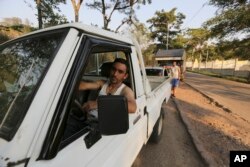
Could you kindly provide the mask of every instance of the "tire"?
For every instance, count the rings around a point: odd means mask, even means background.
[[[161,113],[153,129],[153,131],[150,137],[149,141],[153,143],[159,143],[160,140],[163,132],[163,117],[164,119],[163,113]]]

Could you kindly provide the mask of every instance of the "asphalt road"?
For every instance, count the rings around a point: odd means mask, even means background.
[[[192,86],[193,87],[202,92],[216,101],[220,104],[227,108],[234,113],[238,115],[249,122],[250,122],[250,84],[246,84],[228,80],[220,78],[212,77],[211,77],[204,75],[193,73],[191,73],[187,72],[185,78],[185,82]]]

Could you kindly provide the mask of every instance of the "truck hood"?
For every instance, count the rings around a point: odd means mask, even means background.
[[[0,167],[5,167],[9,166],[13,167],[18,166],[18,167],[25,166],[26,162],[28,162],[28,159],[22,154],[22,150],[21,152],[18,151],[22,149],[22,147],[19,143],[19,146],[15,146],[17,145],[12,142],[14,141],[11,141],[9,142],[0,138]]]

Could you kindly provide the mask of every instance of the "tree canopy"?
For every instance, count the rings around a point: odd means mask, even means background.
[[[86,3],[86,7],[87,5],[89,8],[94,9],[98,11],[102,14],[103,20],[103,29],[108,30],[110,30],[109,25],[111,21],[111,19],[113,15],[116,11],[126,16],[121,20],[121,24],[117,27],[115,31],[117,32],[121,26],[127,23],[127,24],[131,24],[133,23],[133,19],[136,19],[134,8],[134,5],[142,4],[151,3],[151,0],[142,0],[144,1],[138,0],[109,0],[108,2],[105,0],[94,0],[94,1],[90,3]]]
[[[60,12],[60,8],[57,6],[61,3],[66,3],[66,0],[34,0],[37,6],[36,5],[37,11],[38,25],[39,29],[43,28],[44,26],[46,27],[50,26],[55,25],[66,23],[68,22],[65,16],[58,13],[56,12]],[[29,6],[31,6],[30,3]]]
[[[249,46],[250,36],[250,0],[210,0],[210,5],[213,5],[219,8],[217,12],[217,16],[211,19],[204,23],[204,26],[211,30],[211,36],[219,39],[218,50],[222,51],[225,58],[230,58],[235,57],[243,59],[250,59],[250,50]]]
[[[210,35],[215,36],[221,38],[230,36],[239,33],[249,34],[250,30],[250,1],[248,0],[210,0],[210,4],[216,6],[220,9],[217,11],[218,15],[217,16],[207,21],[204,25],[211,29],[212,34]]]
[[[175,39],[177,36],[181,31],[180,27],[183,23],[183,19],[185,19],[185,15],[181,13],[176,13],[177,8],[173,8],[168,12],[163,10],[159,11],[156,11],[154,16],[148,20],[147,21],[150,25],[149,29],[151,30],[151,35],[152,39],[156,40],[156,41],[160,42],[160,48],[164,48],[169,46],[169,48],[174,48],[173,42],[175,41],[171,39]]]

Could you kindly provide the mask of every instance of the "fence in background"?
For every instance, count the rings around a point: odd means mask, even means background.
[[[209,62],[203,62],[199,63],[197,59],[193,62],[189,61],[186,62],[186,67],[189,69],[197,70],[199,69],[208,71],[214,73],[224,76],[232,76],[245,78],[248,80],[250,80],[250,61],[247,60],[243,61],[239,61],[238,59],[224,60],[217,60]]]

